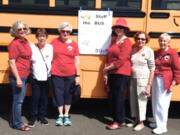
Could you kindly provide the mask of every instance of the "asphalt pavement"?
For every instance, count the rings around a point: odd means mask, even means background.
[[[63,126],[56,127],[55,124],[57,114],[57,110],[53,107],[51,102],[51,98],[49,98],[49,103],[47,117],[48,122],[49,120],[49,125],[41,125],[40,123],[36,122],[34,127],[29,131],[25,132],[13,129],[9,127],[9,120],[12,100],[11,91],[8,86],[0,86],[0,135],[26,135],[24,134],[31,135],[121,135],[152,135],[152,129],[148,127],[148,123],[152,121],[152,117],[151,102],[148,103],[147,116],[147,120],[145,123],[145,127],[142,131],[136,132],[131,128],[127,127],[123,127],[119,129],[111,131],[106,129],[106,125],[111,123],[112,119],[110,116],[110,112],[108,106],[108,101],[105,99],[81,99],[72,105],[70,113],[71,118],[72,122],[72,126],[67,127]],[[168,127],[168,131],[165,135],[180,135],[180,102],[172,102],[169,111]],[[23,107],[22,117],[24,122],[27,122],[29,115],[30,97],[26,97],[24,102]],[[126,118],[127,122],[132,121],[130,114],[129,103],[126,99],[126,113],[127,117]]]

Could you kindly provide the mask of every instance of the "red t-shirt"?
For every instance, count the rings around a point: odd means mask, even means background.
[[[131,55],[132,45],[129,39],[127,38],[125,38],[123,43],[117,45],[116,43],[115,45],[115,43],[110,46],[108,50],[107,57],[107,65],[110,65],[112,62],[116,68],[113,70],[111,70],[107,73],[112,74],[120,74],[124,75],[131,76],[131,62],[130,57]]]
[[[25,41],[22,40],[18,38],[16,38],[9,44],[8,49],[9,55],[9,59],[15,59],[15,63],[20,77],[22,78],[26,78],[28,76],[30,72],[31,58],[32,52],[30,48],[29,42],[25,39]],[[9,76],[13,76],[12,71],[11,73],[11,69],[9,72]]]
[[[173,80],[175,80],[177,85],[178,84],[180,83],[180,65],[179,58],[177,52],[169,47],[167,51],[163,53],[160,52],[160,50],[155,51],[155,66],[156,64],[155,74],[156,76],[160,76],[163,77],[165,90],[168,90]]]
[[[63,43],[59,38],[55,38],[51,43],[53,46],[53,58],[52,62],[51,73],[52,75],[61,76],[71,76],[76,74],[75,63],[75,56],[79,56],[79,54],[78,45],[73,41],[70,43]]]

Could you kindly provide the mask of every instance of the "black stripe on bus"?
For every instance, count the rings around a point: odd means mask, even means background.
[[[136,11],[117,11],[112,9],[113,11],[113,16],[116,17],[126,17],[139,18],[144,18],[146,14],[145,13],[138,10]]]
[[[45,28],[48,34],[54,35],[58,35],[59,33],[57,28]],[[73,29],[71,35],[78,35],[78,30],[77,29]],[[36,34],[36,32],[38,28],[29,28],[31,29],[31,33],[34,34]]]
[[[54,8],[49,7],[35,6],[36,5],[30,6],[31,5],[24,6],[14,5],[10,5],[6,6],[2,5],[0,7],[0,12],[10,13],[14,13],[31,14],[35,14],[52,15],[66,15],[77,16],[79,8],[77,7],[68,7],[64,6],[58,7],[52,7]],[[124,11],[120,9],[114,9],[112,8],[113,14],[114,17],[134,17],[143,18],[145,17],[145,13],[140,11],[140,10],[129,10]],[[89,8],[84,8],[84,10],[92,10],[107,11],[107,9],[99,9],[91,8],[87,7]]]
[[[58,35],[59,33],[57,28],[46,28],[47,33],[53,35]],[[1,25],[0,30],[0,32],[4,33],[8,33],[10,29],[10,27],[2,27]],[[73,29],[72,33],[70,34],[73,35],[77,35],[78,34],[78,30],[77,29]],[[31,29],[31,33],[34,34],[36,34],[36,32],[38,28],[29,28]]]
[[[0,52],[8,52],[8,50],[7,46],[3,46],[5,45],[1,46],[0,44]],[[177,52],[179,56],[180,58],[180,52]]]
[[[2,47],[0,44],[0,52],[8,52],[8,50],[7,46],[2,45]]]
[[[159,36],[163,33],[165,32],[150,32],[149,35],[151,38],[159,38]],[[166,32],[172,37],[170,38],[180,38],[180,33],[172,33],[168,32],[170,33]]]
[[[11,27],[5,27],[1,26],[0,28],[0,32],[5,33],[9,32],[10,28]]]
[[[133,31],[129,32],[126,34],[128,38],[129,37],[133,37],[134,35],[137,31]],[[113,37],[116,36],[115,32],[112,32],[112,35]]]
[[[153,18],[169,18],[170,14],[169,13],[155,12],[151,12],[150,17]]]
[[[52,29],[46,28],[48,34],[54,35],[58,35],[59,34],[57,29]],[[0,52],[8,52],[7,46],[1,45],[0,46]],[[5,33],[9,32],[9,29],[11,28],[7,27],[2,27],[4,28],[0,27],[0,32],[4,32]],[[71,35],[78,36],[78,30],[76,29],[74,29],[71,34]],[[129,37],[133,37],[133,35],[137,32],[128,32],[127,35]],[[36,34],[36,30],[39,28],[31,28],[31,32],[32,34]],[[115,37],[116,35],[113,31],[112,33],[112,37]]]
[[[0,52],[8,52],[8,47],[6,46],[1,46],[0,44]],[[177,52],[179,56],[180,58],[180,52]]]
[[[15,5],[17,6],[13,5],[9,5],[7,6],[1,5],[0,8],[0,12],[9,13],[15,13],[30,14],[34,14],[38,15],[36,14],[45,15],[64,15],[77,16],[78,14],[78,12],[76,12],[80,9],[76,7],[72,7],[70,8],[63,6],[65,7],[54,7],[56,8],[38,6],[34,5],[33,6],[27,5],[20,5],[22,6]]]
[[[57,28],[46,28],[47,33],[53,35],[58,35],[59,33]],[[0,32],[5,33],[9,33],[10,27],[2,27],[1,25],[0,30]],[[78,35],[78,30],[77,29],[73,29],[72,33],[70,34],[73,35],[75,36]],[[128,32],[127,35],[129,37],[133,37],[133,35],[137,32],[135,31],[130,31],[132,32]],[[36,34],[36,32],[38,28],[29,28],[31,29],[31,33],[34,34]],[[115,36],[115,34],[113,31],[112,36]]]

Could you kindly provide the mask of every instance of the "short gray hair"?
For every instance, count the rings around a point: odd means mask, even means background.
[[[159,39],[164,38],[168,40],[168,43],[171,39],[171,36],[167,33],[162,33],[159,38]]]
[[[59,32],[65,28],[65,26],[66,28],[67,26],[72,33],[72,26],[67,22],[65,22],[61,24],[58,29]]]
[[[10,32],[11,36],[16,37],[17,37],[18,30],[18,26],[21,24],[24,25],[24,26],[27,30],[26,35],[27,35],[31,33],[31,30],[29,28],[24,22],[20,21],[16,21],[16,23],[15,21],[10,29]]]

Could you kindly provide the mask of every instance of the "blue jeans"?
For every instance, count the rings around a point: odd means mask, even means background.
[[[13,77],[9,77],[9,80],[12,87],[13,100],[12,107],[12,112],[11,117],[10,124],[12,127],[17,129],[22,127],[23,125],[22,118],[21,120],[22,105],[25,95],[26,88],[26,84],[27,78],[21,78],[23,85],[21,88],[17,87],[16,84],[16,79]]]
[[[37,116],[39,120],[43,120],[45,116],[47,111],[48,99],[48,94],[49,90],[48,83],[47,81],[38,81],[34,79],[33,83],[32,84],[32,95],[31,110],[31,117],[37,119]],[[38,106],[40,107],[39,110],[39,117],[38,114]]]

